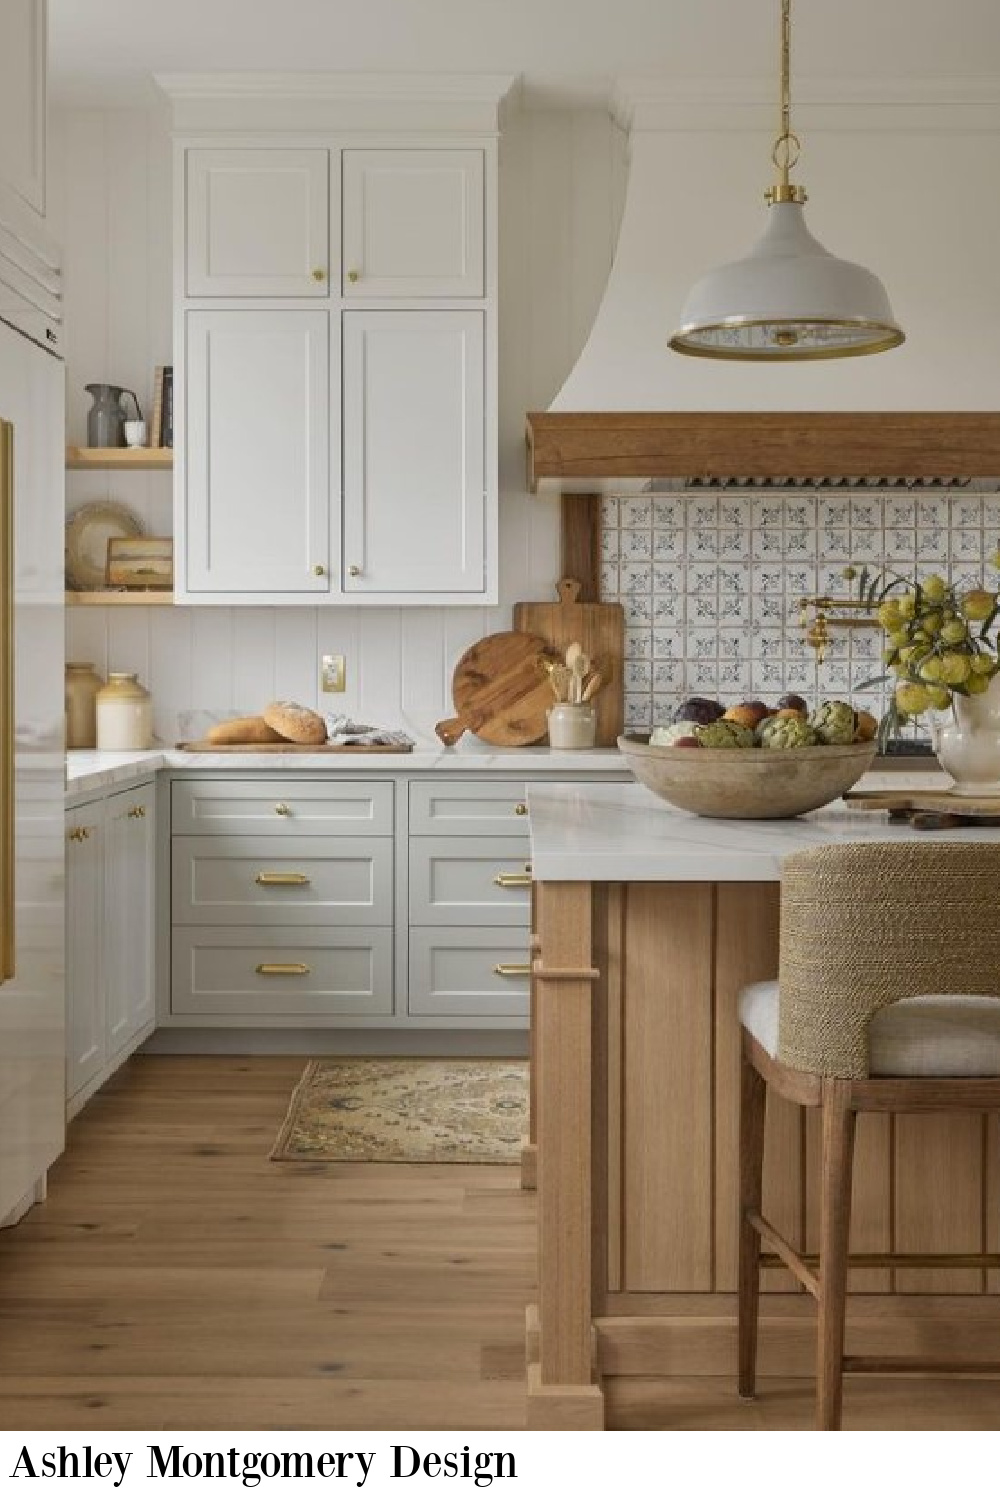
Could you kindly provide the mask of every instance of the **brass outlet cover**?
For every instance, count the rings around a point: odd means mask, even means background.
[[[321,659],[321,670],[320,679],[322,693],[337,693],[344,692],[346,688],[346,658],[342,655],[334,655],[324,654]]]

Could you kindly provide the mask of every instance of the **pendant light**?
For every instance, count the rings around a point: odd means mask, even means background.
[[[790,0],[781,0],[781,127],[771,154],[780,179],[766,194],[769,222],[762,236],[746,257],[708,272],[693,288],[683,308],[681,326],[669,341],[677,353],[718,359],[775,361],[846,357],[882,352],[903,343],[905,336],[895,321],[885,288],[877,277],[862,266],[834,257],[809,233],[804,220],[805,189],[790,182],[789,174],[800,154],[800,141],[790,127]]]

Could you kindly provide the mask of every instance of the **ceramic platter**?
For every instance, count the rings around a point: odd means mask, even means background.
[[[68,588],[78,591],[93,591],[106,588],[107,549],[110,538],[133,538],[143,534],[142,524],[125,505],[109,501],[100,501],[83,506],[70,517],[66,525],[65,548],[66,582]]]

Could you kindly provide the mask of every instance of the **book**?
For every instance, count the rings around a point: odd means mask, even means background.
[[[172,448],[173,444],[173,365],[164,366],[163,397],[163,409],[160,445],[167,448]]]
[[[155,369],[152,408],[148,437],[149,445],[155,448],[162,446],[163,391],[165,367],[159,364]]]

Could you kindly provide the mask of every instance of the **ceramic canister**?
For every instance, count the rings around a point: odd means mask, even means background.
[[[104,687],[104,680],[96,672],[92,662],[67,662],[65,670],[66,749],[91,748],[97,745],[96,710],[97,693]]]
[[[152,696],[138,681],[136,674],[110,673],[107,685],[98,693],[96,707],[97,748],[104,750],[141,750],[152,746]]]

